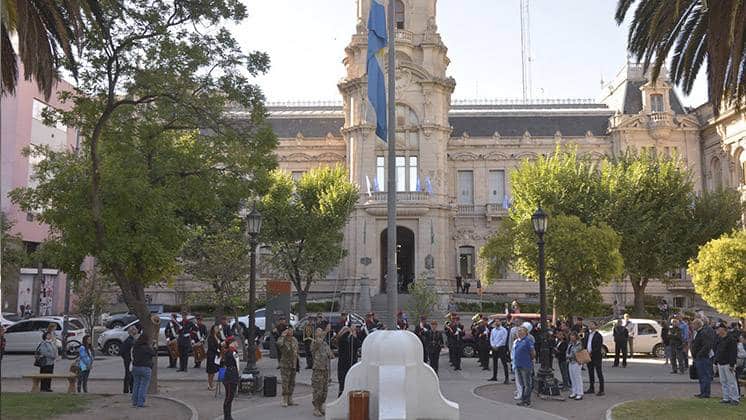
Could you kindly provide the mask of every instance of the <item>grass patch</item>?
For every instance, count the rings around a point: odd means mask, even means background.
[[[719,403],[720,398],[700,399],[685,399],[643,400],[627,402],[613,409],[612,414],[613,420],[661,419],[694,420],[706,419],[733,420],[746,418],[746,404],[741,404],[737,406],[733,406]]]
[[[37,419],[48,419],[59,415],[80,412],[86,409],[93,397],[79,394],[47,393],[13,393],[3,392],[0,396],[0,417],[4,420]]]

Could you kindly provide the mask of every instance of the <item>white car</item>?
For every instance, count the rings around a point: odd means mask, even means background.
[[[42,339],[42,333],[47,330],[48,325],[52,323],[56,324],[55,334],[61,348],[62,339],[63,317],[53,316],[48,317],[41,317],[24,320],[18,322],[8,328],[5,333],[6,343],[5,352],[35,352]],[[83,324],[78,318],[68,317],[67,345],[67,352],[72,355],[76,354],[86,332]]]
[[[8,329],[7,328],[13,325],[22,319],[21,317],[14,313],[3,313],[1,314],[0,315],[0,325],[4,328]]]
[[[635,353],[645,353],[653,355],[654,357],[661,358],[665,357],[665,348],[662,342],[661,332],[662,328],[658,321],[650,319],[629,318],[635,327],[635,332],[633,346]],[[605,324],[599,328],[603,338],[603,350],[607,356],[613,356],[616,348],[613,335],[613,329],[616,323],[616,319]]]
[[[119,356],[121,345],[128,336],[128,331],[129,327],[134,326],[140,330],[139,324],[139,320],[135,320],[120,328],[114,328],[106,330],[99,335],[96,343],[98,350],[109,356]],[[160,324],[158,342],[158,346],[160,350],[166,350],[167,344],[165,333],[165,329],[170,319],[170,315],[163,313],[160,317]],[[181,319],[181,315],[177,315],[177,320]],[[187,318],[192,320],[192,315]]]
[[[266,308],[260,308],[255,311],[255,324],[260,334],[266,331]],[[247,328],[249,324],[249,318],[248,314],[238,318],[238,321],[242,328]],[[298,322],[298,319],[297,315],[291,313],[289,322],[291,326],[295,327]],[[233,319],[230,324],[232,328],[235,324],[235,319]]]

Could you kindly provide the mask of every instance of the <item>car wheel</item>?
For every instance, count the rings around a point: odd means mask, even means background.
[[[606,358],[609,352],[608,353],[608,349],[605,345],[603,346],[602,347],[601,352],[602,358]]]
[[[468,358],[476,357],[475,356],[475,350],[473,346],[471,345],[465,345],[463,348],[463,357]]]
[[[110,341],[105,344],[104,349],[104,353],[109,356],[119,356],[121,351],[121,343],[117,341]]]
[[[110,328],[112,329],[116,328],[120,328],[124,326],[124,323],[120,321],[114,321],[110,324]]]
[[[653,356],[657,358],[661,359],[665,358],[665,346],[661,343],[658,344],[653,347]]]
[[[76,341],[71,341],[67,342],[67,352],[68,356],[72,356],[74,357],[78,355],[80,346],[80,343]]]

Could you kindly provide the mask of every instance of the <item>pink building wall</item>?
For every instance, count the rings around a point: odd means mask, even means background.
[[[39,121],[34,119],[33,114],[35,99],[57,109],[69,108],[60,103],[57,96],[60,91],[73,90],[73,85],[61,80],[54,89],[50,97],[47,101],[37,87],[35,82],[23,80],[21,76],[14,96],[4,95],[0,100],[0,135],[1,145],[0,154],[1,158],[0,173],[0,202],[2,209],[14,223],[13,231],[25,241],[36,242],[43,242],[49,234],[49,226],[33,221],[28,221],[26,213],[22,211],[9,200],[8,194],[12,189],[28,186],[30,168],[29,159],[22,154],[23,150],[32,143],[32,138],[36,143],[41,138],[47,138],[55,134],[60,135],[60,130],[42,127]],[[53,300],[54,313],[63,311],[64,301],[65,275],[60,274],[55,282]],[[76,142],[76,133],[74,128],[66,128],[64,141],[68,147],[74,147]],[[19,64],[19,74],[23,75],[23,67]],[[52,139],[62,143],[63,139]],[[6,308],[12,310],[18,308]]]

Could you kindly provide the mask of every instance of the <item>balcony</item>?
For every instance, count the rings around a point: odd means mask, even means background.
[[[653,112],[648,115],[648,128],[652,137],[657,140],[666,139],[670,134],[671,130],[673,127],[673,118],[671,114],[666,112]]]
[[[396,32],[396,43],[403,42],[410,44],[413,44],[414,39],[414,35],[413,32],[401,29],[397,29]]]
[[[430,197],[426,192],[414,191],[401,191],[396,193],[396,202],[424,202],[429,201]],[[388,192],[375,192],[367,199],[367,203],[386,202],[388,198]]]
[[[508,209],[506,209],[500,204],[495,203],[491,203],[486,205],[486,215],[488,219],[503,218],[508,215]]]
[[[666,283],[666,288],[670,291],[681,291],[679,292],[688,291],[694,291],[693,283],[689,280],[673,279]]]
[[[462,204],[458,204],[456,208],[457,212],[457,217],[477,217],[485,215],[485,205]]]

